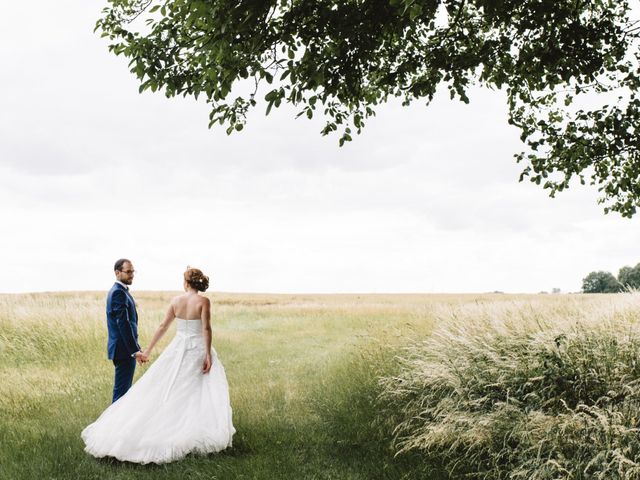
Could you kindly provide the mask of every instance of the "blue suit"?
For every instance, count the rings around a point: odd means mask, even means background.
[[[115,377],[113,395],[113,402],[126,393],[131,386],[135,370],[136,360],[132,355],[141,350],[138,343],[137,316],[135,303],[127,288],[116,282],[109,292],[107,298],[106,310],[108,333],[108,343],[107,347],[108,357],[113,361],[115,368]]]

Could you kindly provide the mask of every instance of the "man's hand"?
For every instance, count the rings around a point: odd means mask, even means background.
[[[148,362],[149,355],[145,352],[139,351],[140,352],[136,352],[135,357],[138,364],[143,364],[147,362]]]
[[[212,365],[211,355],[207,354],[203,363],[202,372],[203,374],[207,374],[210,370]]]

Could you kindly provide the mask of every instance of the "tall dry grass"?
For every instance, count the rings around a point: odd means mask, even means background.
[[[227,371],[237,434],[231,451],[203,458],[193,457],[158,468],[97,461],[84,453],[79,431],[98,416],[110,401],[114,367],[106,360],[105,291],[22,295],[0,295],[0,480],[44,478],[60,480],[137,479],[170,480],[186,478],[259,479],[289,478],[346,480],[440,478],[436,472],[440,460],[462,461],[485,466],[484,449],[466,450],[467,438],[501,439],[491,427],[500,424],[505,432],[518,423],[510,420],[492,423],[480,414],[501,402],[512,408],[518,383],[499,373],[507,368],[499,362],[488,370],[481,363],[493,364],[484,358],[506,358],[513,331],[522,340],[521,352],[544,341],[544,334],[563,324],[562,351],[579,352],[571,344],[572,326],[591,315],[597,328],[600,319],[636,321],[631,296],[407,295],[321,295],[213,294],[213,343]],[[410,436],[423,423],[407,421],[440,398],[461,405],[460,410],[440,408],[452,414],[442,424],[441,441],[410,446]],[[147,343],[163,316],[172,292],[135,292],[140,318],[141,344]],[[561,406],[543,403],[554,393],[549,389],[530,412],[545,412],[531,438],[541,438],[547,421],[552,425]],[[432,362],[423,363],[424,340],[440,322],[444,324],[437,335]],[[447,359],[469,371],[447,385]],[[497,378],[509,385],[507,396],[498,386],[474,391],[470,386]],[[396,458],[392,446],[393,429],[402,422],[396,438],[407,453]],[[442,386],[418,408],[423,385]],[[466,390],[476,409],[465,410],[465,397],[455,396]],[[445,351],[471,337],[467,350]],[[380,396],[381,390],[395,384],[398,395]],[[461,439],[451,452],[445,440],[456,435]],[[444,379],[439,383],[423,373],[435,370]],[[547,364],[558,368],[551,347]],[[413,376],[410,366],[423,365],[420,375]],[[523,463],[521,477],[536,469]],[[446,464],[455,475],[467,470]],[[158,351],[172,338],[174,332],[168,332]],[[471,427],[478,418],[489,428]],[[585,336],[590,339],[591,323],[585,323]],[[380,385],[380,376],[397,381]],[[608,386],[616,376],[615,371],[605,378]],[[534,391],[547,384],[536,379]],[[453,420],[461,412],[468,422]],[[603,358],[608,358],[607,348],[600,348]],[[635,347],[624,350],[630,359]],[[146,370],[139,368],[136,379]],[[400,353],[401,364],[393,358]]]
[[[507,303],[465,304],[439,312],[438,329],[427,339],[411,343],[399,354],[399,372],[382,379],[384,408],[396,424],[395,441],[399,454],[418,453],[431,464],[438,463],[444,467],[452,478],[511,479],[639,479],[640,473],[640,293],[605,296],[564,297],[563,302],[517,301]]]

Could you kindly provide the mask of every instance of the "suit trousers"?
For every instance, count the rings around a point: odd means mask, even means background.
[[[113,361],[115,368],[115,375],[112,404],[128,391],[132,384],[136,365],[136,360],[132,358],[127,358],[123,359],[114,359]]]

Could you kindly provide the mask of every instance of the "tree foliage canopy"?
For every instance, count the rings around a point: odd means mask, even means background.
[[[582,289],[584,293],[615,293],[621,291],[621,285],[612,273],[605,271],[595,271],[589,273],[583,280],[583,284]]]
[[[226,124],[228,133],[244,128],[247,111],[263,99],[267,114],[284,102],[293,104],[302,116],[323,115],[326,122],[321,134],[338,131],[341,145],[361,130],[378,105],[393,97],[400,97],[405,105],[417,100],[431,101],[439,88],[447,88],[452,98],[468,102],[468,91],[473,84],[506,91],[510,123],[520,128],[524,151],[515,156],[524,165],[520,180],[527,178],[549,190],[551,196],[567,188],[573,179],[598,186],[605,208],[630,218],[640,204],[640,146],[637,129],[640,119],[639,20],[634,20],[628,0],[110,0],[96,26],[111,41],[110,49],[131,59],[130,68],[141,81],[140,90],[163,90],[167,96],[181,95],[204,96],[211,105],[210,124]]]
[[[625,266],[620,269],[618,276],[618,280],[621,285],[625,288],[640,289],[640,262],[635,267]]]

